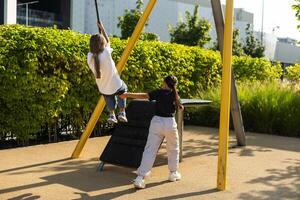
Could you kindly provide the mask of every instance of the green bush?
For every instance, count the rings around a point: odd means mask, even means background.
[[[99,95],[94,78],[86,63],[86,57],[89,45],[89,35],[80,34],[69,30],[60,30],[48,28],[25,27],[18,25],[11,26],[0,26],[0,105],[1,109],[0,118],[0,133],[13,133],[19,140],[26,141],[40,131],[41,126],[46,127],[48,132],[57,132],[57,125],[62,122],[75,128],[80,132],[88,120],[97,102]],[[180,93],[182,97],[197,97],[202,91],[214,87],[220,83],[221,71],[220,53],[195,47],[191,47],[155,41],[139,41],[128,61],[122,77],[132,91],[148,91],[160,86],[163,77],[167,74],[174,74],[178,76]],[[279,74],[276,66],[272,66],[269,62],[263,59],[253,59],[249,57],[234,57],[235,72],[238,80],[263,80],[277,78]],[[128,41],[117,38],[111,38],[114,60],[118,61]]]
[[[287,73],[285,76],[287,79],[293,82],[297,82],[296,83],[300,81],[300,64],[295,64],[295,65],[287,67],[286,69]]]
[[[157,34],[149,32],[143,32],[142,34],[141,32],[140,40],[149,41],[157,41],[159,40],[159,36]]]
[[[0,35],[0,90],[1,94],[0,103],[1,108],[0,125],[0,132],[12,132],[19,140],[26,141],[37,133],[41,129],[41,125],[46,125],[50,127],[57,122],[62,115],[68,116],[74,127],[78,126],[82,126],[84,119],[88,119],[89,115],[97,100],[98,94],[92,77],[89,70],[86,65],[86,54],[88,50],[88,35],[80,35],[71,31],[63,31],[55,29],[37,28],[26,28],[22,26],[1,26]]]
[[[251,131],[289,136],[295,136],[300,137],[300,90],[295,88],[293,85],[286,85],[276,82],[253,82],[251,83],[245,83],[239,84],[238,89],[239,98],[241,107],[244,124],[246,131]],[[216,127],[219,125],[220,105],[220,91],[218,87],[204,93],[203,96],[206,99],[210,99],[214,102],[211,107],[203,107],[198,109],[188,110],[186,117],[189,123],[199,125]]]
[[[267,61],[266,59],[258,58],[252,58],[247,56],[241,57],[236,57],[236,55],[233,59],[233,66],[236,80],[239,80],[240,82],[249,81],[255,81],[260,80],[258,81],[266,80],[279,79],[282,74],[282,69],[279,63],[272,65],[271,62]]]

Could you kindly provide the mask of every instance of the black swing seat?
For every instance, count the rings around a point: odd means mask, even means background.
[[[139,167],[141,162],[142,156],[147,140],[149,128],[151,120],[155,113],[155,102],[151,102],[143,100],[132,100],[129,104],[126,110],[128,122],[126,123],[121,123],[117,124],[108,143],[105,148],[100,157],[101,164],[100,170],[102,170],[104,163],[106,163],[123,166],[135,168]]]

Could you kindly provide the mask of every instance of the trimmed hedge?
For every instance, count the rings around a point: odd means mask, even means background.
[[[238,85],[238,91],[244,124],[246,131],[260,132],[263,133],[276,134],[284,136],[289,136],[300,137],[300,90],[293,85],[288,85],[276,82],[255,82],[250,83],[243,83]],[[212,106],[199,108],[199,109],[188,110],[186,115],[187,123],[197,125],[218,127],[219,123],[220,107],[220,88],[216,88],[204,93],[202,97],[213,100]]]
[[[97,102],[99,95],[94,78],[86,63],[86,56],[89,45],[89,35],[80,34],[69,30],[60,30],[48,28],[26,27],[18,25],[0,26],[0,105],[1,109],[0,118],[0,133],[11,133],[19,139],[25,141],[36,136],[43,126],[47,132],[60,132],[58,124],[75,127],[79,134],[87,122]],[[220,83],[221,75],[221,62],[219,53],[197,47],[192,47],[155,41],[139,41],[128,61],[122,77],[132,91],[148,91],[160,86],[163,77],[167,74],[176,74],[179,80],[179,89],[182,97],[198,97],[202,91],[214,87]],[[248,57],[234,57],[234,63],[235,73],[238,80],[261,80],[276,79],[280,77],[282,71],[278,65],[273,66],[266,59],[255,59]],[[128,41],[112,38],[113,56],[114,60],[118,61]]]
[[[291,81],[297,83],[299,83],[300,81],[300,64],[297,64],[290,66],[286,68],[287,74],[285,75],[285,79],[286,78]]]

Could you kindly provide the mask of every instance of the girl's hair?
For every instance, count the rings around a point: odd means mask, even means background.
[[[101,34],[94,34],[96,35],[92,35],[90,39],[90,51],[93,55],[93,56],[95,63],[94,65],[96,74],[96,78],[101,78],[100,65],[99,54],[103,52],[105,44],[105,39],[103,35]]]
[[[178,109],[180,104],[180,98],[178,94],[176,86],[177,86],[178,82],[177,78],[175,78],[177,77],[173,75],[169,75],[165,77],[164,80],[164,81],[170,89],[174,92],[175,96],[175,101],[176,109]]]

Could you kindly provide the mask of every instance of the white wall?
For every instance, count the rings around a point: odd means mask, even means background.
[[[275,56],[274,60],[279,61],[285,63],[300,63],[300,46],[298,46],[292,45],[287,43],[277,42],[275,54]]]
[[[158,0],[149,18],[148,26],[146,27],[146,31],[148,32],[152,32],[158,34],[160,38],[160,40],[165,41],[170,41],[169,29],[169,25],[173,26],[177,24],[178,20],[178,5],[175,3],[169,0]]]
[[[210,34],[211,34],[212,40],[216,42],[216,32],[212,10],[210,0],[158,0],[156,4],[152,13],[151,13],[146,31],[155,33],[160,36],[160,40],[165,41],[170,41],[169,25],[175,26],[180,19],[181,18],[185,20],[185,12],[188,11],[193,14],[195,3],[200,3],[199,9],[200,17],[201,17],[207,20],[211,23],[212,27]],[[117,26],[118,22],[118,17],[123,15],[126,9],[131,9],[135,8],[136,0],[101,0],[98,6],[100,14],[101,19],[110,35],[114,35],[121,36],[120,30]],[[96,25],[96,13],[95,9],[94,0],[85,0],[85,33],[95,33],[98,31]],[[235,15],[240,12],[240,20],[235,22],[235,28],[240,29],[241,38],[245,38],[245,29],[247,23],[253,24],[253,14],[246,12],[241,9],[236,9]],[[144,0],[144,6],[146,7],[148,0]],[[72,0],[75,1],[83,1],[81,0]],[[212,45],[212,42],[208,46]]]
[[[121,34],[120,30],[117,26],[118,22],[118,18],[119,16],[123,16],[125,12],[125,9],[131,9],[135,8],[135,4],[136,0],[100,0],[102,1],[98,1],[98,5],[100,18],[104,25],[108,34],[111,35],[115,35],[120,36]],[[85,33],[93,34],[97,32],[98,32],[97,26],[96,25],[97,19],[95,5],[94,0],[85,0]]]
[[[79,32],[84,33],[85,33],[85,0],[71,0],[71,17],[70,23],[71,29],[72,29]]]
[[[275,58],[275,54],[277,43],[277,38],[274,34],[264,33],[263,38],[263,42],[265,47],[265,51],[264,53],[266,58],[271,59],[269,60],[274,60]]]
[[[4,0],[4,24],[16,24],[17,14],[17,0]]]

